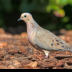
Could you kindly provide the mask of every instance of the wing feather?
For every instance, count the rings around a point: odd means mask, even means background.
[[[69,44],[68,44],[64,41],[59,38],[55,35],[49,31],[44,29],[40,27],[39,27],[36,32],[35,36],[34,41],[36,44],[38,46],[43,49],[50,50],[70,50],[71,49]]]

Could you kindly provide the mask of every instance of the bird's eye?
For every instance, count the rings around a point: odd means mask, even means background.
[[[24,15],[24,19],[25,18],[28,16]]]

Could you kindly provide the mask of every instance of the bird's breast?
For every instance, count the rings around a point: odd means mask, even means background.
[[[27,31],[28,39],[28,41],[31,43],[29,44],[35,45],[34,39],[36,31],[32,29],[31,29]]]
[[[31,24],[31,22],[27,22],[27,33],[29,42],[33,45],[35,45],[35,44],[34,40],[37,29],[37,25],[36,24],[32,22]]]

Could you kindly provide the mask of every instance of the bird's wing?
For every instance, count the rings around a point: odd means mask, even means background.
[[[40,27],[39,27],[36,32],[34,39],[35,44],[41,48],[43,49],[50,50],[68,50],[68,51],[72,50],[72,49],[69,44],[68,44],[64,41],[59,38],[49,31],[44,29]]]

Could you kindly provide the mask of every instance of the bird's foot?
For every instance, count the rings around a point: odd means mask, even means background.
[[[46,58],[50,57],[49,56],[49,54],[44,57]]]
[[[48,58],[49,57],[49,53],[51,52],[44,50],[43,51],[45,54],[46,55],[45,58]]]

